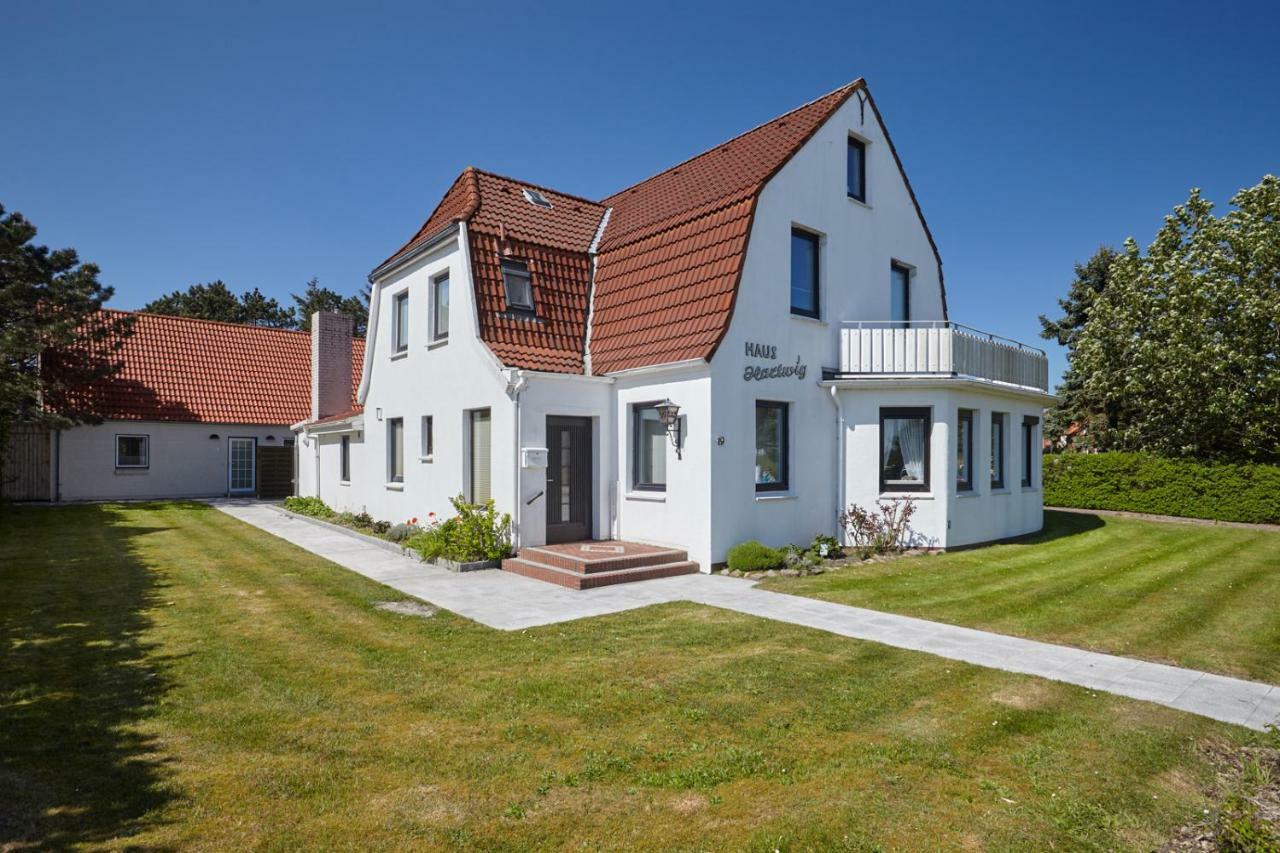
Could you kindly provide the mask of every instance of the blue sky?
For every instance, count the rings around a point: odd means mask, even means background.
[[[135,308],[163,292],[220,277],[237,291],[256,287],[283,300],[313,275],[337,290],[355,292],[373,266],[411,234],[463,166],[474,165],[598,199],[853,79],[868,78],[940,247],[953,320],[1037,343],[1037,313],[1053,312],[1077,261],[1132,234],[1145,245],[1167,211],[1197,185],[1219,204],[1280,165],[1280,13],[1269,3],[1033,4],[829,4],[571,3],[263,4],[25,3],[5,10],[5,126],[0,136],[0,202],[36,222],[44,244],[75,247],[116,288],[115,307]],[[1051,350],[1055,375],[1064,360]]]

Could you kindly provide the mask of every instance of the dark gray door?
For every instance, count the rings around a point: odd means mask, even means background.
[[[547,419],[548,468],[547,473],[547,543],[586,540],[592,538],[592,474],[591,419],[583,417],[560,417],[552,416]]]

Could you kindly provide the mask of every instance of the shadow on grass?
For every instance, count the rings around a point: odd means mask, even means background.
[[[72,507],[0,509],[0,716],[0,850],[31,845],[55,849],[125,837],[142,817],[166,804],[177,794],[165,785],[165,761],[160,745],[139,730],[169,686],[164,673],[166,661],[144,637],[152,623],[145,612],[155,604],[160,587],[156,573],[136,557],[136,539],[168,528],[132,526],[118,506],[85,505]]]
[[[1044,526],[1040,531],[1020,536],[948,548],[948,552],[970,551],[995,545],[1013,544],[1022,545],[1041,544],[1098,529],[1105,525],[1104,519],[1096,514],[1088,513],[1063,512],[1044,510]]]

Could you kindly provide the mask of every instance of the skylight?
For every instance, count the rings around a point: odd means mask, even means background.
[[[534,205],[548,209],[552,208],[552,204],[536,189],[529,189],[527,188],[522,190],[523,194],[527,201]]]

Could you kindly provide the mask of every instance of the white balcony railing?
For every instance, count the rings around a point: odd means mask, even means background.
[[[967,377],[1048,392],[1048,360],[1043,350],[947,321],[903,322],[848,322],[841,329],[840,375],[845,376],[944,376]]]

